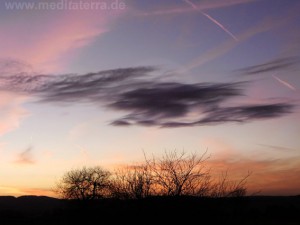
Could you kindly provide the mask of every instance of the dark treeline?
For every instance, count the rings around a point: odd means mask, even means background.
[[[99,166],[76,169],[66,172],[56,186],[55,190],[60,197],[64,199],[68,199],[89,200],[105,198],[130,199],[141,199],[156,196],[185,196],[208,197],[218,198],[219,197],[240,197],[245,196],[247,192],[246,183],[247,179],[250,175],[249,171],[244,177],[237,180],[231,180],[226,171],[215,178],[211,176],[211,168],[207,168],[206,163],[209,157],[206,156],[206,151],[203,155],[192,154],[188,154],[184,152],[171,151],[165,153],[161,158],[156,157],[148,158],[145,155],[145,162],[132,165],[128,165],[112,172],[104,169]]]

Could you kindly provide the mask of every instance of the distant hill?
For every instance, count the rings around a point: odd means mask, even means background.
[[[44,196],[35,196],[32,195],[28,196],[22,196],[18,197],[8,196],[0,196],[0,211],[7,210],[21,211],[30,212],[37,212],[54,209],[63,205],[63,201],[55,198]]]
[[[275,225],[279,224],[292,225],[300,225],[300,196],[286,197],[281,197],[259,196],[239,198],[221,198],[217,199],[209,198],[185,197],[152,197],[147,199],[137,200],[128,200],[106,199],[86,202],[62,200],[45,196],[22,196],[18,198],[10,196],[0,196],[0,225],[36,225],[97,224],[166,224],[211,224],[232,225],[237,224],[254,225]]]

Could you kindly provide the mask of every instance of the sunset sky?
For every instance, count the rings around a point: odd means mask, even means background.
[[[300,194],[300,13],[299,0],[114,0],[110,1],[90,0],[82,1],[60,0],[1,0],[0,5],[0,195],[55,195],[50,191],[64,172],[74,168],[98,165],[111,169],[125,164],[143,160],[143,153],[158,156],[168,150],[203,153],[206,149],[210,157],[208,163],[213,171],[228,171],[232,176],[239,177],[252,172],[248,182],[250,191],[270,195],[291,195]]]

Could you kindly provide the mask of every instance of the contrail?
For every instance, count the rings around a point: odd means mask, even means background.
[[[274,75],[272,75],[274,79],[275,79],[282,84],[290,89],[294,91],[296,91],[296,88],[287,82],[281,79]]]
[[[239,41],[237,37],[226,28],[219,22],[215,19],[206,13],[205,13],[197,7],[194,3],[189,0],[183,0],[184,2],[188,4],[194,9],[198,11],[203,15],[209,19],[211,21],[218,26],[229,35],[236,41]]]

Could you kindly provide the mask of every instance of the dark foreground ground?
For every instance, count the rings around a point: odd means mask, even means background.
[[[105,199],[87,203],[74,201],[67,201],[46,197],[24,196],[19,198],[9,197],[0,197],[0,225],[24,225],[22,224],[38,225],[93,224],[152,224],[163,224],[167,225],[172,224],[227,224],[284,225],[300,225],[300,196],[288,197],[256,197],[211,199],[186,197],[174,198],[158,197],[140,200],[127,200]]]

